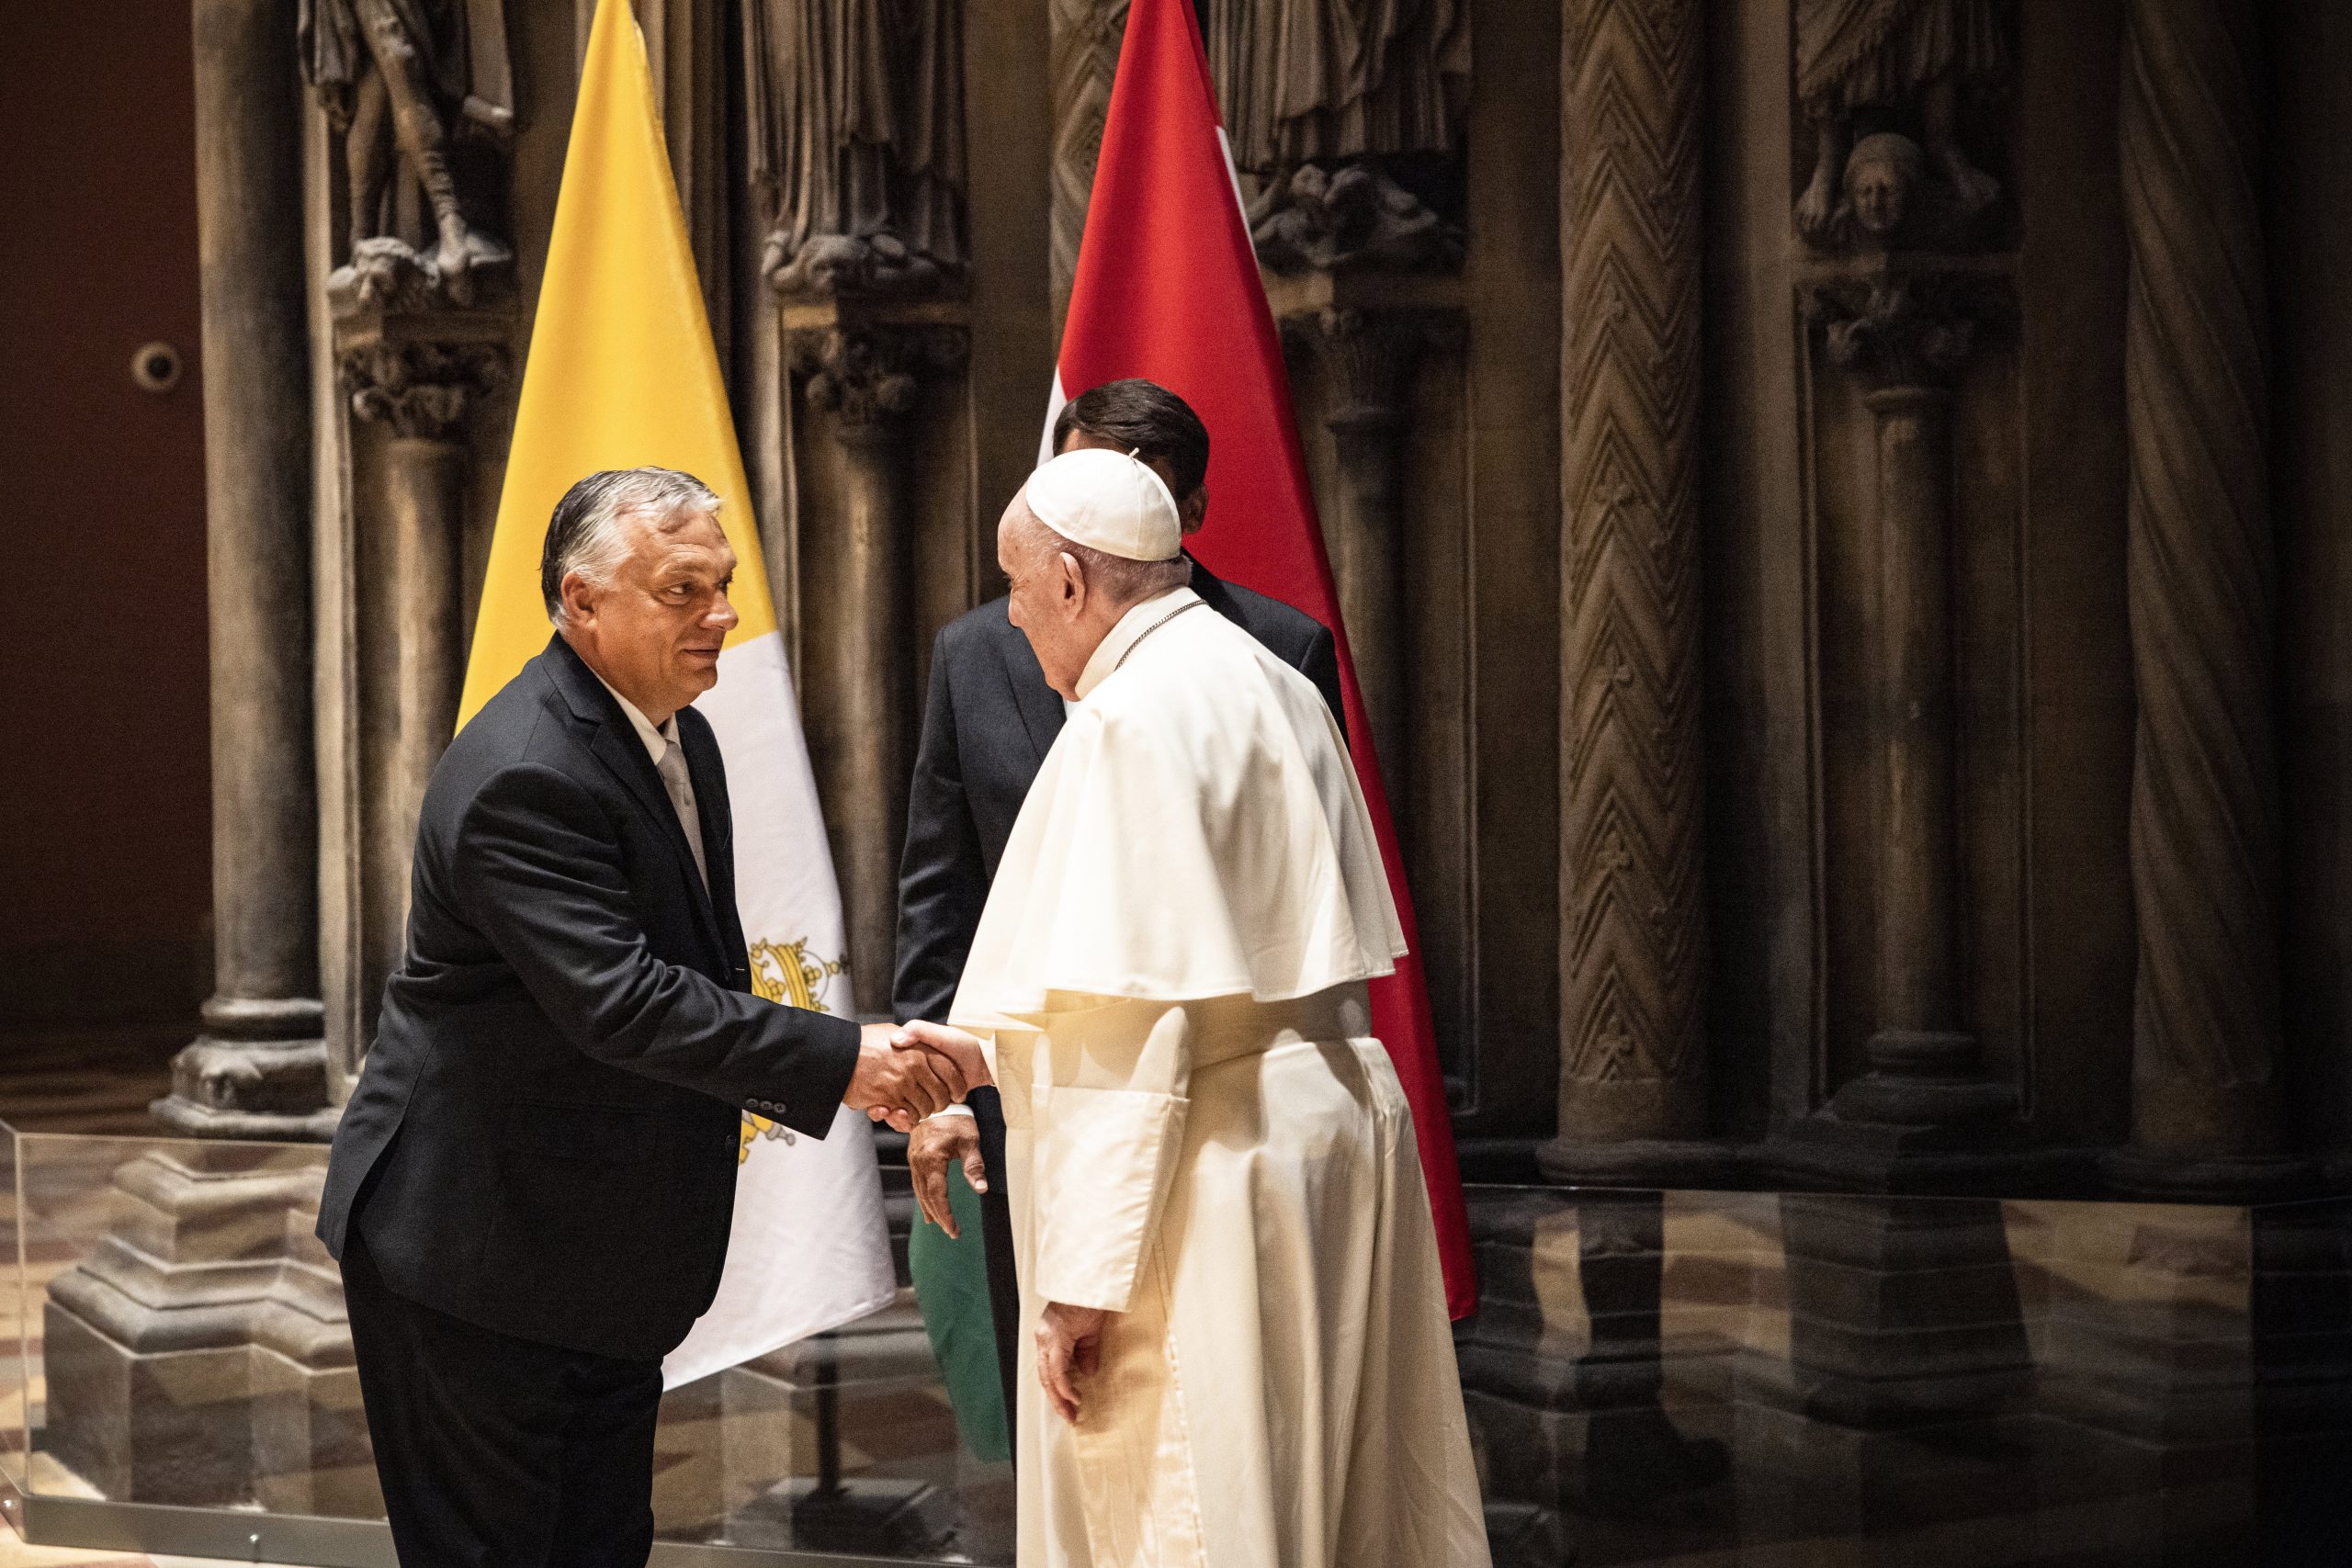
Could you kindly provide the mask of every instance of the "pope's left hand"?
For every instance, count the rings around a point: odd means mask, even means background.
[[[1051,1303],[1044,1306],[1035,1336],[1039,1377],[1048,1406],[1068,1421],[1076,1422],[1080,1402],[1076,1378],[1095,1371],[1099,1360],[1101,1334],[1109,1314],[1102,1310]]]

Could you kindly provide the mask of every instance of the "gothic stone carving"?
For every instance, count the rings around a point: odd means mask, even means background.
[[[775,204],[775,220],[763,256],[763,274],[778,293],[789,298],[931,295],[960,286],[965,273],[962,11],[960,0],[751,0],[745,5],[752,177]]]
[[[1698,461],[1702,18],[1697,5],[1578,0],[1568,6],[1564,137],[1568,152],[1566,288],[1572,301],[1564,370],[1563,753],[1562,1140],[1690,1139],[1704,1132],[1703,998],[1706,960],[1702,846]]]
[[[2005,87],[2011,73],[2006,0],[1795,0],[1796,93],[1812,139],[1813,173],[1794,209],[1797,229],[1808,242],[1826,249],[1885,244],[1897,240],[1948,243],[1963,237],[1998,199],[2002,187],[1962,146],[1962,111],[1969,96]]]
[[[842,439],[854,442],[877,438],[895,432],[896,422],[915,408],[924,373],[959,368],[968,349],[968,335],[956,326],[874,326],[800,329],[789,335],[792,371],[805,378],[802,395],[813,409],[835,415]]]
[[[385,423],[399,436],[447,440],[456,434],[477,395],[497,389],[504,380],[506,365],[503,351],[493,344],[379,341],[354,349],[342,358],[338,369],[340,384],[349,397],[354,413],[362,419]]]
[[[2258,89],[2252,15],[2231,0],[2136,0],[2127,7],[2120,112],[2124,212],[2132,265],[2124,360],[2129,468],[2128,584],[2138,705],[2130,836],[2140,956],[2135,999],[2134,1145],[2150,1156],[2249,1159],[2275,1153],[2281,1132],[2275,1064],[2279,1034],[2277,898],[2279,802],[2273,727],[2276,569],[2268,491]]]
[[[1458,153],[1470,72],[1469,11],[1462,0],[1208,0],[1201,6],[1204,40],[1238,168],[1260,177],[1260,194],[1249,215],[1266,264],[1287,270],[1366,265],[1400,269],[1451,265],[1460,258],[1460,228],[1430,208],[1411,175],[1451,163]]]
[[[1114,76],[1128,8],[1128,0],[1051,0],[1051,73],[1054,122],[1051,243],[1052,278],[1057,299],[1067,297],[1074,274]]]
[[[303,0],[299,25],[301,65],[344,147],[350,243],[345,263],[329,280],[332,293],[373,303],[397,299],[413,309],[427,299],[464,306],[477,299],[485,281],[511,271],[512,249],[486,228],[514,114],[502,0]]]

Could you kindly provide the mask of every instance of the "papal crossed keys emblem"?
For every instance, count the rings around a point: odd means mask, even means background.
[[[756,942],[748,950],[753,993],[769,1001],[820,1011],[829,1011],[819,998],[819,987],[845,969],[844,958],[820,959],[808,953],[808,938],[787,943]],[[789,1145],[797,1141],[795,1133],[768,1118],[747,1111],[742,1115],[738,1154],[739,1164],[747,1161],[756,1138],[777,1138]]]

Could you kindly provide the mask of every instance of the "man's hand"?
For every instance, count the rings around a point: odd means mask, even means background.
[[[907,1154],[914,1190],[922,1215],[954,1239],[960,1235],[952,1209],[947,1175],[950,1163],[959,1161],[975,1192],[987,1192],[986,1167],[980,1152],[976,1120],[966,1114],[935,1115],[913,1126]]]
[[[952,1098],[960,1101],[970,1089],[992,1082],[979,1041],[967,1032],[940,1024],[917,1021],[899,1026],[891,1038],[897,1048],[932,1053],[939,1058],[938,1066],[946,1069],[950,1065],[963,1085]],[[929,1112],[909,1107],[877,1104],[865,1108],[870,1121],[886,1123],[906,1134]]]
[[[853,1109],[865,1111],[872,1120],[888,1120],[903,1131],[964,1096],[970,1086],[952,1057],[925,1047],[912,1033],[884,1022],[864,1027],[859,1059],[842,1101]]]
[[[1050,1303],[1044,1306],[1035,1336],[1038,1374],[1047,1404],[1065,1420],[1075,1422],[1080,1411],[1077,1377],[1093,1372],[1099,1361],[1101,1335],[1108,1315],[1103,1310]]]

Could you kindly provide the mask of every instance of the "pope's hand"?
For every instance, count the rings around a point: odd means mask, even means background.
[[[922,1215],[954,1239],[960,1235],[952,1209],[947,1175],[950,1163],[959,1161],[975,1192],[987,1192],[986,1166],[980,1153],[976,1121],[967,1114],[934,1116],[913,1126],[907,1155],[914,1190]]]
[[[1043,1308],[1035,1336],[1038,1375],[1047,1404],[1065,1420],[1075,1422],[1080,1413],[1080,1397],[1076,1378],[1095,1371],[1099,1359],[1101,1334],[1109,1314],[1098,1309],[1049,1303]]]
[[[876,1120],[888,1119],[903,1129],[963,1098],[971,1085],[953,1056],[929,1047],[911,1032],[883,1022],[864,1027],[859,1057],[842,1102]]]

